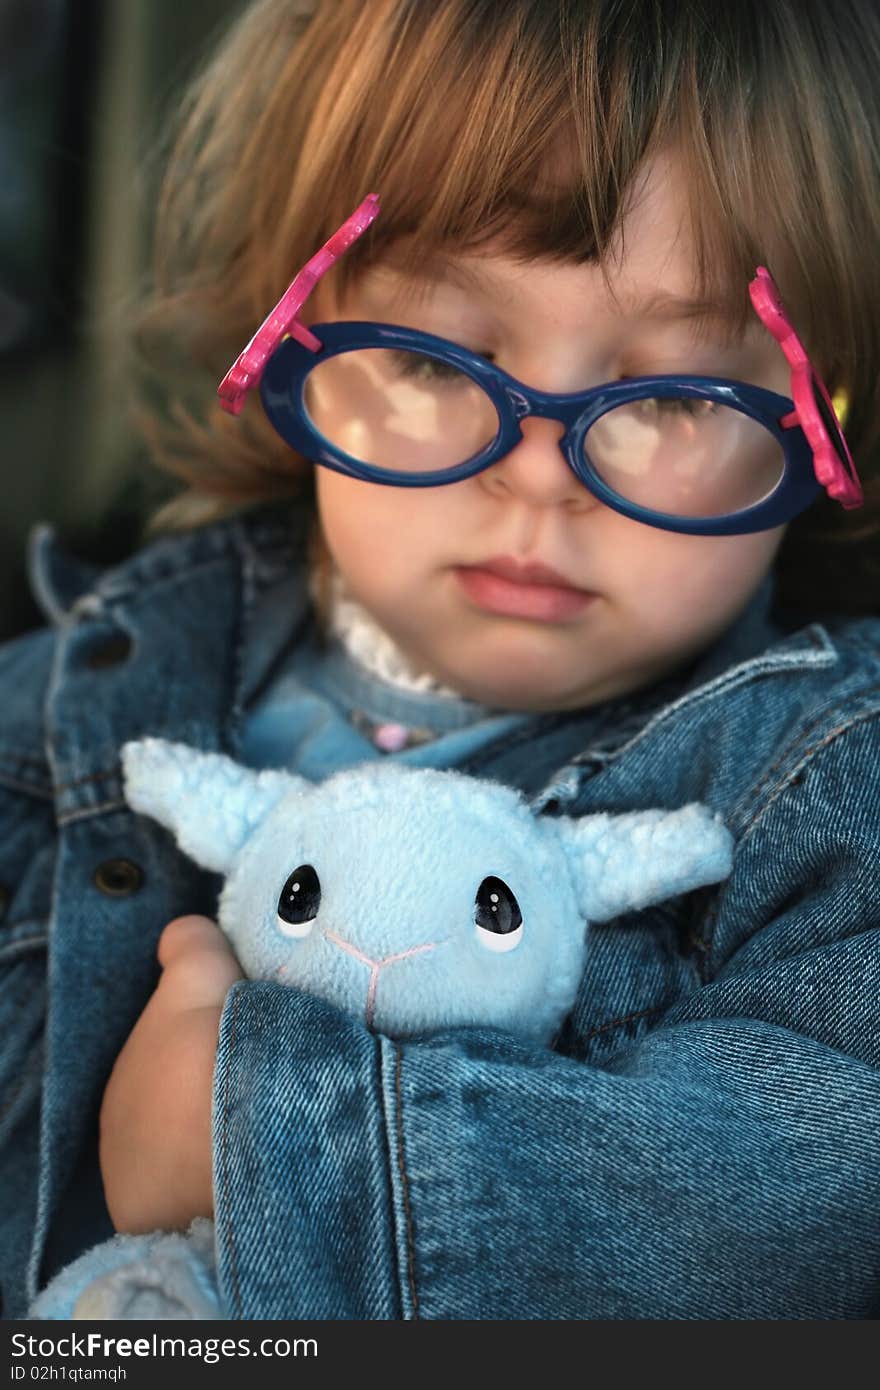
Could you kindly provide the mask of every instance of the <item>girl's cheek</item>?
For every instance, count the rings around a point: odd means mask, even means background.
[[[413,542],[415,533],[420,533],[407,490],[365,483],[319,468],[317,472],[317,491],[318,511],[322,530],[329,549],[340,569],[351,578],[371,569],[391,577],[401,556]]]
[[[626,550],[616,548],[617,558],[613,575],[608,575],[609,587],[619,586],[620,597],[627,597],[646,614],[685,630],[713,627],[732,619],[743,607],[771,567],[786,527],[745,536],[725,537],[695,537],[634,526]],[[624,553],[626,564],[618,563]]]

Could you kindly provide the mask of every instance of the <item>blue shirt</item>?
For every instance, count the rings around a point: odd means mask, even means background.
[[[386,758],[419,767],[451,767],[485,745],[512,732],[528,720],[524,715],[494,711],[456,696],[406,690],[377,678],[354,659],[337,638],[321,639],[316,621],[305,621],[278,669],[248,709],[239,757],[251,767],[283,767],[315,781],[343,768]],[[264,597],[254,626],[267,626],[270,639],[288,629],[289,584],[283,584]],[[382,752],[370,735],[372,727],[397,724],[419,731],[423,740],[398,751]],[[264,661],[263,642],[255,631],[245,653],[246,672]]]
[[[880,622],[826,617],[786,631],[770,614],[767,590],[707,653],[665,682],[597,708],[523,724],[461,756],[463,769],[527,786],[536,812],[553,815],[677,806],[699,799],[721,815],[736,839],[729,880],[590,929],[585,972],[574,1008],[552,1049],[533,1047],[494,1029],[464,1029],[403,1041],[387,1040],[295,988],[244,980],[229,993],[221,1024],[214,1093],[215,1211],[220,1288],[233,1318],[867,1318],[880,1313],[880,924],[876,771],[880,757]],[[110,1233],[97,1164],[97,1117],[108,1072],[157,980],[156,938],[172,916],[215,909],[218,882],[185,859],[166,832],[128,809],[122,796],[119,747],[148,733],[241,755],[248,715],[283,660],[283,642],[254,643],[260,600],[288,577],[303,616],[307,611],[297,519],[258,514],[158,542],[104,576],[77,568],[46,535],[35,548],[34,584],[53,627],[0,649],[0,877],[6,914],[0,927],[0,1274],[7,1315],[16,1316],[60,1266]],[[243,655],[259,645],[264,655],[255,670]]]

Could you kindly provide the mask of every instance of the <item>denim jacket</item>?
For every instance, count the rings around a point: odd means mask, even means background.
[[[242,981],[229,992],[220,1027],[214,1094],[214,1177],[218,1264],[223,1295],[233,1318],[668,1318],[857,1319],[880,1315],[880,811],[880,622],[829,620],[786,631],[752,610],[680,680],[645,693],[612,721],[592,719],[582,747],[538,789],[533,806],[547,816],[703,802],[720,813],[736,838],[730,879],[590,930],[587,965],[575,1007],[551,1050],[490,1029],[467,1029],[393,1042],[299,991],[269,982]],[[72,563],[45,532],[34,547],[33,585],[53,626],[0,649],[0,1267],[6,1316],[16,1317],[60,1266],[111,1232],[97,1166],[97,1115],[110,1068],[156,982],[155,940],[168,920],[184,911],[214,912],[218,882],[185,859],[162,829],[128,810],[121,793],[119,746],[147,732],[236,753],[255,678],[241,656],[258,597],[296,565],[302,541],[294,526],[260,513],[157,542],[105,575]]]

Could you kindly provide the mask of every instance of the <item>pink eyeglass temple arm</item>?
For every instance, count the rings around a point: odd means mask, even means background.
[[[366,230],[378,214],[380,203],[378,195],[370,194],[299,272],[224,377],[218,388],[221,408],[238,416],[243,406],[247,393],[258,384],[268,359],[286,336],[292,336],[313,351],[318,352],[323,344],[296,317],[320,279]]]
[[[830,396],[787,315],[775,282],[766,267],[758,267],[749,289],[752,305],[761,322],[778,342],[791,368],[791,394],[795,409],[779,421],[783,428],[801,425],[813,452],[815,477],[831,496],[847,510],[863,505],[864,497],[853,460]],[[836,424],[838,448],[830,437],[816,400],[816,390],[820,393],[829,416]],[[841,460],[840,451],[845,454],[848,470]]]

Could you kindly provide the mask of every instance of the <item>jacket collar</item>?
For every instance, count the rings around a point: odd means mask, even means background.
[[[244,646],[260,655],[243,670],[240,703],[246,703],[267,677],[279,655],[310,610],[305,555],[313,513],[308,504],[296,503],[286,506],[263,507],[193,530],[162,535],[115,568],[104,571],[69,554],[52,525],[40,524],[29,535],[28,570],[32,593],[45,619],[61,629],[96,614],[126,605],[132,598],[149,599],[151,590],[159,591],[167,583],[224,558],[240,572],[242,591],[242,638]]]
[[[69,554],[52,525],[40,524],[30,533],[28,551],[28,571],[33,594],[47,620],[58,627],[79,615],[78,605],[89,605],[96,597],[112,605],[224,556],[241,561],[248,583],[258,588],[275,582],[294,565],[305,543],[311,516],[310,508],[302,503],[283,507],[263,507],[189,531],[163,534],[116,567],[104,571]]]

